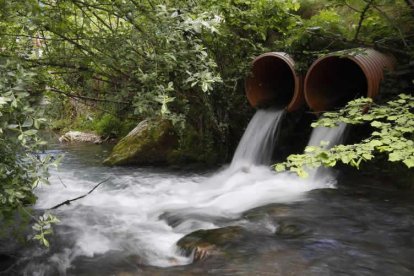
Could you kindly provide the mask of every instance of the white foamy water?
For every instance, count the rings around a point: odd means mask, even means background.
[[[34,262],[27,266],[26,271],[37,271],[39,275],[50,273],[50,266],[64,274],[77,258],[94,258],[115,252],[124,256],[135,256],[139,263],[164,267],[191,263],[192,259],[179,254],[176,247],[176,242],[185,235],[200,229],[209,229],[232,225],[242,224],[241,214],[250,209],[272,203],[286,203],[305,199],[306,192],[318,188],[333,187],[327,182],[303,180],[294,175],[286,173],[277,174],[267,166],[256,165],[269,163],[273,150],[275,133],[283,113],[282,111],[259,111],[249,125],[230,166],[210,175],[186,174],[138,168],[107,168],[99,166],[91,166],[73,165],[80,160],[75,156],[64,163],[59,171],[52,172],[51,186],[39,188],[36,192],[39,198],[35,208],[46,209],[66,200],[86,193],[98,182],[109,177],[112,179],[101,186],[88,196],[67,206],[63,206],[56,211],[56,215],[62,220],[54,236],[55,248],[43,263]],[[62,186],[58,177],[62,179],[66,186]]]
[[[231,166],[234,167],[245,165],[270,165],[273,152],[274,152],[275,142],[277,135],[278,128],[285,112],[284,110],[270,109],[259,109],[251,120],[234,154]]]
[[[199,229],[208,229],[237,224],[234,220],[243,212],[253,208],[271,203],[290,202],[303,199],[304,192],[322,187],[299,179],[295,176],[286,174],[277,175],[266,166],[251,166],[248,172],[244,171],[224,170],[210,177],[197,175],[191,176],[181,176],[170,173],[141,172],[124,175],[113,171],[102,173],[102,178],[113,176],[111,182],[104,184],[85,198],[77,201],[68,206],[61,207],[57,214],[61,220],[61,226],[68,226],[66,230],[56,233],[57,238],[65,240],[61,249],[50,257],[50,264],[70,267],[71,261],[80,256],[92,257],[112,251],[118,251],[139,256],[142,263],[158,266],[166,266],[187,264],[191,262],[191,258],[186,258],[178,254],[175,243],[185,235]],[[51,177],[52,186],[42,188],[37,191],[39,198],[36,208],[42,209],[51,207],[65,200],[88,192],[96,183],[77,177],[76,173],[66,171],[58,173],[68,188],[63,187],[55,176]],[[178,222],[172,227],[167,222],[169,216],[178,218]],[[233,221],[227,223],[222,220]]]

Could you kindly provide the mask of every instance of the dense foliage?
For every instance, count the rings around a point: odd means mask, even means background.
[[[54,106],[59,106],[55,113],[68,107],[61,104],[67,101],[67,97],[85,101],[101,112],[96,117],[104,116],[106,112],[118,117],[131,117],[137,120],[160,114],[170,119],[180,130],[190,126],[205,146],[197,150],[213,148],[223,153],[234,148],[234,137],[239,135],[239,127],[234,125],[245,121],[251,113],[246,104],[243,91],[243,80],[248,71],[249,63],[254,56],[269,50],[286,51],[294,55],[301,69],[305,70],[317,55],[334,50],[366,45],[403,54],[405,59],[412,54],[410,39],[412,14],[405,1],[374,0],[296,1],[243,0],[227,1],[204,0],[198,1],[172,0],[168,1],[152,0],[147,1],[125,0],[39,0],[24,1],[3,1],[1,7],[3,12],[0,27],[2,56],[17,56],[28,66],[42,72],[49,92],[56,100]]]
[[[159,114],[170,119],[177,127],[179,133],[183,136],[182,145],[204,145],[193,151],[209,151],[218,150],[222,153],[232,150],[234,135],[239,136],[240,129],[233,124],[247,118],[250,112],[243,96],[243,80],[251,59],[264,51],[268,51],[273,43],[271,37],[273,32],[285,36],[300,20],[294,13],[299,9],[299,3],[293,0],[287,1],[135,1],[95,1],[91,0],[61,1],[43,1],[8,1],[3,3],[4,17],[9,23],[4,25],[1,32],[9,43],[4,42],[3,53],[16,55],[30,66],[47,73],[48,90],[56,100],[57,112],[64,108],[61,104],[64,97],[86,100],[98,109],[102,108],[118,117],[132,117],[138,120]],[[21,49],[31,49],[30,54],[21,55]],[[184,127],[193,130],[190,136],[185,132]]]
[[[25,71],[19,64],[8,63],[0,65],[0,117],[1,121],[0,135],[0,156],[1,160],[0,175],[2,184],[0,187],[0,216],[6,216],[12,214],[15,208],[26,203],[34,203],[34,197],[32,193],[32,188],[36,186],[43,178],[44,171],[41,166],[43,162],[38,163],[38,156],[32,152],[38,147],[44,143],[37,138],[36,134],[42,122],[39,118],[38,111],[33,108],[31,103],[32,99],[28,90],[33,78],[33,73]]]
[[[43,215],[37,220],[26,208],[34,203],[36,198],[32,191],[40,184],[47,183],[48,171],[49,166],[57,163],[51,161],[51,156],[39,154],[40,150],[46,144],[38,136],[38,131],[47,119],[43,119],[42,97],[36,89],[40,87],[36,80],[36,76],[33,72],[26,70],[18,63],[8,60],[0,66],[0,184],[0,222],[2,226],[2,231],[7,231],[8,226],[15,227],[14,221],[17,209],[22,223],[31,219],[35,220],[34,230],[40,232],[33,237],[39,240],[44,244],[48,245],[44,235],[51,234],[50,223],[57,221],[55,217],[48,214]]]

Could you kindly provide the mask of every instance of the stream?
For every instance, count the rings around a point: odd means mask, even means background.
[[[106,145],[54,144],[47,153],[53,155],[64,154],[65,158],[58,169],[51,170],[50,185],[39,187],[35,190],[38,200],[34,208],[39,214],[63,202],[86,194],[102,181],[107,180],[90,194],[52,211],[61,221],[54,228],[54,234],[49,237],[51,246],[48,250],[33,242],[19,251],[12,275],[120,275],[293,275],[414,275],[414,194],[394,188],[391,181],[369,179],[359,174],[339,174],[327,169],[308,169],[310,177],[303,179],[289,172],[276,173],[270,166],[284,110],[264,109],[256,112],[249,124],[236,150],[231,164],[210,171],[141,167],[105,167],[100,163],[110,152]],[[310,138],[309,145],[319,145],[324,140],[326,148],[339,143],[346,135],[347,126],[343,124],[335,128],[315,128]]]
[[[48,208],[67,199],[84,194],[100,181],[110,177],[110,180],[86,197],[56,210],[56,214],[61,221],[50,240],[51,246],[50,251],[34,245],[24,251],[19,264],[19,273],[26,275],[280,275],[414,275],[414,195],[392,187],[392,182],[372,180],[359,176],[339,175],[336,187],[331,183],[309,183],[290,175],[278,176],[266,167],[255,166],[248,171],[230,172],[224,168],[214,171],[198,172],[152,168],[116,167],[110,168],[102,166],[100,162],[108,153],[108,148],[98,145],[60,145],[49,154],[65,153],[65,157],[59,169],[52,171],[51,186],[41,187],[37,192],[39,198],[36,209]],[[223,247],[224,254],[213,254],[201,261],[193,262],[191,256],[185,258],[175,246],[176,241],[188,233],[200,229],[210,229],[235,225],[242,226],[247,233],[242,240],[233,241]]]

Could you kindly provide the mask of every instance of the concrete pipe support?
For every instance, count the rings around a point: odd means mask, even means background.
[[[281,52],[270,52],[258,56],[252,63],[251,75],[246,78],[245,87],[246,95],[250,104],[256,108],[272,106],[279,106],[287,109],[287,111],[294,111],[301,107],[304,101],[302,89],[302,79],[300,75],[298,75],[294,68],[294,61],[288,54]]]
[[[304,91],[305,99],[310,109],[316,112],[321,112],[344,106],[350,100],[363,96],[374,98],[379,92],[379,87],[384,75],[383,74],[384,69],[393,70],[395,63],[395,59],[372,49],[358,49],[352,52],[343,54],[343,52],[333,53],[318,59],[313,63],[307,73],[304,84]]]

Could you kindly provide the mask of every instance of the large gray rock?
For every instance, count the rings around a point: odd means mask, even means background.
[[[90,143],[99,144],[103,142],[100,136],[96,134],[92,133],[88,133],[77,131],[69,131],[63,135],[59,138],[59,142],[64,143]]]
[[[113,149],[109,157],[103,163],[107,165],[129,165],[131,164],[146,165],[162,164],[167,163],[169,154],[177,146],[177,138],[174,132],[172,125],[169,121],[161,119],[148,119],[141,122],[126,136],[120,140]]]

